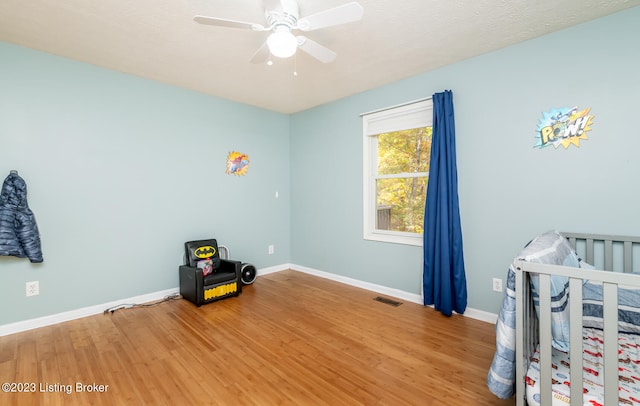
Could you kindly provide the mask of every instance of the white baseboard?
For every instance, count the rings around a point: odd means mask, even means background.
[[[491,324],[495,324],[497,322],[498,316],[497,314],[484,311],[472,308],[467,308],[463,315],[474,319],[486,322]]]
[[[328,279],[356,287],[397,298],[410,302],[422,304],[422,299],[421,295],[409,293],[404,291],[383,286],[346,277],[294,264],[290,264],[290,269]]]
[[[42,327],[77,319],[102,313],[107,309],[126,303],[129,304],[137,304],[150,302],[162,299],[167,296],[179,293],[179,288],[173,288],[165,290],[137,296],[118,300],[78,309],[28,320],[2,325],[0,327],[0,336],[3,336]]]
[[[179,287],[151,293],[69,311],[56,314],[18,322],[0,325],[0,336],[3,336],[72,320],[102,313],[107,309],[126,303],[146,303],[162,299],[167,296],[179,293]],[[295,264],[284,264],[256,270],[258,277],[288,269],[313,275],[400,299],[410,302],[421,304],[423,303],[421,295],[416,294],[330,273]],[[463,316],[494,324],[499,316],[495,314],[471,308],[467,308]]]
[[[257,269],[257,276],[263,276],[271,273],[278,272],[290,269],[291,265],[289,264],[282,264],[280,265],[274,266],[266,268]]]
[[[408,292],[350,278],[294,264],[289,264],[289,269],[310,274],[368,290],[418,304],[423,304],[423,299],[421,295]],[[499,315],[472,308],[467,308],[463,316],[475,319],[492,324],[496,323],[498,316]]]

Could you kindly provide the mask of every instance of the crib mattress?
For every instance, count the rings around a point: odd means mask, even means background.
[[[603,351],[603,333],[600,329],[585,328],[583,334],[584,359],[583,364],[583,399],[584,405],[595,406],[603,406],[603,371],[604,367],[602,355]],[[619,405],[640,405],[640,335],[619,333]],[[553,349],[552,354],[552,406],[565,406],[570,405],[569,368],[569,354]],[[536,349],[526,376],[526,392],[528,406],[540,406],[540,381],[539,351]]]

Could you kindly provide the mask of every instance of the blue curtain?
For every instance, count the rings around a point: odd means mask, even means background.
[[[455,138],[454,114],[452,96],[452,91],[433,94],[433,128],[429,175],[425,207],[423,289],[424,305],[432,305],[444,315],[450,316],[453,312],[464,313],[467,303],[467,292],[463,253],[463,245],[459,211]]]

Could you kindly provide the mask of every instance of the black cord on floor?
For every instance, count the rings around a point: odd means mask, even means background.
[[[122,309],[126,309],[146,307],[150,307],[158,305],[162,303],[165,303],[169,301],[181,299],[183,297],[178,293],[170,295],[164,297],[164,298],[154,302],[139,304],[123,304],[117,305],[104,310],[104,314],[112,314],[116,311]]]

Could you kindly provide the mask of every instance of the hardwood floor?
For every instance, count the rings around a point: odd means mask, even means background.
[[[284,271],[260,277],[237,297],[197,307],[185,300],[176,300],[150,307],[119,310],[112,314],[93,316],[0,338],[0,381],[34,388],[34,393],[0,393],[0,404],[5,405],[343,405],[514,405],[514,400],[503,401],[496,398],[486,389],[485,381],[495,346],[493,325],[461,316],[445,317],[433,310],[413,303],[405,303],[397,307],[375,301],[376,293],[294,271]]]

